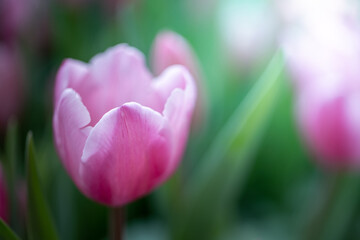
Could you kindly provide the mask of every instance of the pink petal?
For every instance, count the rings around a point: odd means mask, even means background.
[[[109,49],[104,53],[98,55],[93,58],[90,64],[89,75],[89,81],[93,84],[90,89],[86,89],[86,91],[81,91],[80,95],[84,98],[84,103],[88,108],[90,112],[92,120],[92,125],[98,122],[103,115],[110,110],[127,102],[134,101],[146,106],[153,108],[158,108],[151,92],[150,85],[152,77],[146,67],[143,54],[136,49],[123,44]]]
[[[305,136],[313,150],[317,153],[321,160],[325,161],[328,165],[345,166],[352,160],[352,136],[347,121],[347,117],[345,113],[345,100],[344,96],[325,97],[313,94],[309,92],[303,92],[299,100],[298,106],[299,122]]]
[[[191,120],[196,101],[196,89],[194,81],[187,69],[181,66],[174,66],[167,69],[163,74],[163,79],[172,79],[172,84],[176,83],[177,87],[171,86],[170,81],[160,81],[158,89],[163,94],[167,94],[171,91],[164,108],[163,114],[168,120],[171,126],[174,138],[173,140],[174,144],[174,160],[171,164],[168,174],[171,174],[177,166],[182,154],[188,135]]]
[[[83,79],[87,73],[88,72],[86,64],[80,61],[72,59],[66,59],[62,64],[56,78],[55,93],[55,101],[57,101],[60,97],[63,92],[66,88],[71,88],[75,90],[76,91],[81,88],[83,83]]]
[[[165,31],[158,34],[153,45],[152,54],[152,60],[153,70],[156,76],[158,75],[168,67],[174,65],[182,65],[188,68],[193,75],[197,77],[198,75],[198,68],[193,51],[190,46],[184,38],[174,32],[169,31]]]
[[[79,166],[83,149],[87,138],[90,127],[86,127],[90,121],[90,115],[86,108],[81,101],[81,97],[72,89],[67,88],[62,94],[58,102],[57,102],[53,120],[54,136],[57,149],[62,161],[70,175],[79,187],[81,184],[79,173]]]
[[[170,160],[171,145],[168,126],[166,119],[157,112],[152,110],[137,103],[127,103],[122,106],[114,109],[105,114],[91,132],[86,142],[82,157],[82,169],[81,169],[83,180],[86,184],[83,189],[84,193],[91,198],[101,203],[114,206],[123,205],[148,193],[162,181]]]
[[[150,87],[152,76],[147,70],[143,54],[136,49],[125,44],[121,44],[107,50],[106,52],[99,54],[92,59],[89,65],[84,64],[78,61],[72,60],[67,60],[61,68],[57,78],[56,92],[58,93],[67,87],[73,88],[82,97],[82,101],[89,111],[91,118],[90,126],[94,126],[106,112],[127,102],[134,101],[159,111],[162,107],[155,99]]]

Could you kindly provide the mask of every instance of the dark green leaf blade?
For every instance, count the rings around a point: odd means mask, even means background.
[[[7,240],[20,240],[20,239],[10,228],[1,218],[0,221],[0,239]]]
[[[27,138],[27,150],[26,154],[27,166],[27,187],[28,193],[27,197],[28,203],[28,216],[27,223],[28,229],[29,239],[33,240],[42,239],[50,240],[54,240],[58,239],[54,224],[47,204],[40,186],[40,182],[37,170],[36,161],[35,151],[32,134],[29,132]]]
[[[5,144],[5,155],[3,165],[7,183],[9,200],[12,204],[10,206],[10,219],[9,223],[15,230],[19,230],[18,212],[16,206],[18,205],[16,195],[16,189],[15,189],[17,178],[17,171],[18,149],[18,143],[17,145],[18,137],[18,125],[16,120],[10,119],[9,123],[7,127],[6,137]]]

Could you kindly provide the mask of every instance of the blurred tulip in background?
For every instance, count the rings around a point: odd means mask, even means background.
[[[360,166],[360,151],[358,147],[360,143],[360,117],[358,107],[360,103],[360,83],[359,79],[360,71],[358,64],[360,60],[360,26],[355,15],[347,10],[351,8],[346,5],[341,6],[324,3],[329,8],[324,8],[321,14],[312,14],[311,10],[304,14],[296,26],[289,30],[284,39],[284,47],[289,60],[289,66],[294,80],[297,103],[298,120],[302,131],[311,148],[322,161],[339,167]],[[328,28],[324,22],[330,24]]]
[[[30,19],[35,2],[35,0],[4,0],[0,2],[0,39],[8,41],[13,40],[29,23],[29,19]]]
[[[187,41],[183,37],[176,33],[171,31],[164,31],[159,33],[156,37],[152,47],[152,66],[154,74],[157,75],[161,74],[165,69],[172,65],[182,65],[188,69],[194,78],[195,82],[196,82],[198,94],[193,120],[195,126],[193,127],[198,128],[204,121],[206,116],[207,100],[206,93],[206,89],[199,64],[198,60],[193,50]]]
[[[5,44],[0,44],[0,110],[0,128],[5,129],[9,119],[12,117],[17,117],[21,112],[23,106],[24,100],[24,76],[22,62],[20,58],[19,54],[16,48],[12,46]]]

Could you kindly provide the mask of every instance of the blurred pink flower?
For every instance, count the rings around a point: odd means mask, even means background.
[[[8,202],[6,190],[5,178],[3,175],[2,168],[0,164],[0,218],[7,222],[8,218]]]
[[[0,44],[0,109],[0,128],[5,129],[8,121],[10,117],[15,117],[20,113],[23,103],[24,98],[23,73],[22,63],[20,59],[19,55],[15,48]]]
[[[196,88],[192,78],[188,71],[183,66],[173,66],[168,68],[158,77],[154,79],[145,66],[144,56],[136,49],[122,44],[112,48],[94,57],[89,64],[69,59],[64,61],[57,75],[55,90],[55,109],[53,123],[55,143],[61,159],[66,169],[80,190],[88,197],[103,204],[111,206],[121,206],[147,194],[167,179],[175,170],[181,158],[187,139],[190,121],[196,98]]]
[[[178,64],[186,67],[194,77],[197,86],[198,96],[193,119],[193,124],[196,129],[202,124],[207,110],[206,102],[206,90],[204,85],[202,76],[199,65],[198,60],[195,55],[193,50],[189,44],[183,37],[176,33],[171,31],[163,31],[157,35],[152,47],[152,52],[151,56],[153,72],[158,75],[163,71],[170,66]]]
[[[340,8],[335,11],[327,11],[323,9],[322,17],[318,18],[310,13],[303,15],[312,17],[306,17],[292,29],[288,31],[284,39],[284,48],[288,61],[289,68],[296,87],[298,121],[305,138],[320,160],[329,165],[345,167],[356,165],[360,166],[360,108],[360,69],[357,65],[360,61],[360,26],[355,16]],[[336,9],[330,7],[326,9]]]
[[[0,3],[0,38],[7,40],[10,40],[18,34],[24,27],[28,22],[31,15],[31,9],[34,5],[34,1],[28,0],[2,0]]]

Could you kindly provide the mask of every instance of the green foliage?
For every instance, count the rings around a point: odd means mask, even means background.
[[[50,240],[54,240],[58,239],[53,221],[44,196],[40,186],[40,183],[36,165],[37,163],[35,152],[35,149],[33,141],[32,133],[30,132],[27,137],[26,161],[27,163],[27,189],[28,211],[27,215],[28,215],[27,223],[29,238],[30,240],[45,239]]]
[[[194,173],[193,177],[189,182],[189,197],[184,215],[182,220],[184,225],[176,237],[179,239],[197,239],[201,237],[208,239],[216,239],[223,225],[224,217],[232,202],[248,173],[252,158],[251,156],[258,145],[282,88],[282,79],[281,74],[283,70],[283,61],[282,54],[277,52],[263,75],[221,130],[201,162],[198,171]]]

